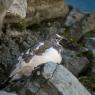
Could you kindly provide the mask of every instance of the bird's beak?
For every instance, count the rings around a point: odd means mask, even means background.
[[[56,34],[56,37],[57,41],[61,42],[60,41],[64,38],[58,34]]]

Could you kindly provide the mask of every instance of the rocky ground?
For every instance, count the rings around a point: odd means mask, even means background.
[[[91,14],[84,14],[79,12],[71,7],[65,6],[63,0],[27,0],[27,3],[26,0],[15,0],[15,1],[8,10],[4,11],[5,16],[3,20],[3,27],[0,33],[0,84],[1,90],[5,90],[0,92],[0,95],[17,95],[15,94],[22,95],[50,95],[53,93],[55,95],[63,95],[63,94],[56,91],[55,93],[56,88],[60,88],[58,87],[53,87],[51,83],[51,79],[49,82],[45,82],[48,81],[42,77],[44,76],[40,76],[38,80],[34,73],[33,80],[32,78],[33,83],[29,82],[32,80],[24,79],[28,81],[21,80],[23,81],[19,83],[17,83],[17,82],[9,84],[3,84],[8,78],[12,69],[17,62],[18,55],[19,57],[23,51],[24,52],[29,48],[34,46],[37,42],[42,41],[48,39],[48,37],[54,33],[58,33],[65,38],[59,43],[63,46],[64,50],[63,55],[63,59],[61,64],[65,66],[71,73],[75,75],[80,82],[85,86],[92,95],[95,95],[95,16]],[[38,91],[39,85],[38,83],[41,83],[43,89],[39,89],[39,93],[35,93]],[[4,92],[4,91],[15,92],[16,94]],[[51,94],[49,92],[51,88],[52,90]],[[67,94],[65,95],[69,95],[71,94]],[[30,85],[28,84],[31,83]],[[78,95],[80,94],[75,94]]]

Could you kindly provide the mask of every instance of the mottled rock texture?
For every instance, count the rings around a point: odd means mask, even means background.
[[[26,22],[27,20],[28,24],[38,23],[42,21],[43,20],[52,18],[61,17],[65,17],[69,10],[67,6],[65,6],[63,0],[28,0],[28,4],[27,15]]]
[[[85,57],[78,57],[76,52],[75,51],[71,51],[67,49],[68,50],[65,49],[63,53],[63,65],[75,75],[78,76],[81,72],[83,70],[86,68],[89,62],[89,60]]]
[[[9,15],[19,16],[19,17],[23,19],[24,18],[26,17],[27,7],[27,0],[14,0],[13,4],[12,4],[7,12],[9,13]]]
[[[8,0],[10,1],[4,0],[0,0],[0,28],[2,26],[2,22],[4,18],[9,7],[10,7],[14,0]]]
[[[0,95],[18,95],[16,94],[3,91],[0,91]]]
[[[17,92],[18,95],[53,95],[51,94],[58,95],[91,95],[85,88],[78,80],[78,79],[71,74],[64,66],[50,62],[48,63],[46,63],[43,67],[43,65],[36,68],[36,69],[32,76],[31,76],[27,78],[26,78],[24,82],[19,82],[19,84],[10,85],[10,88]]]
[[[0,0],[0,22],[1,24],[4,19],[4,22],[2,32],[0,30],[0,87],[7,80],[12,70],[17,62],[17,59],[19,55],[23,52],[24,52],[29,48],[34,46],[37,42],[46,40],[47,39],[55,33],[59,33],[63,38],[62,42],[61,43],[64,48],[63,58],[62,65],[65,65],[72,73],[76,75],[83,72],[84,71],[85,72],[78,77],[84,76],[88,76],[88,74],[90,78],[91,74],[94,78],[95,71],[95,35],[93,35],[95,31],[95,23],[94,25],[95,20],[95,16],[93,15],[86,15],[82,13],[80,13],[76,10],[70,9],[69,11],[69,7],[65,5],[63,0],[26,0],[14,0]],[[38,95],[63,95],[65,92],[65,95],[79,95],[80,92],[81,94],[82,95],[90,95],[86,89],[82,86],[81,85],[75,77],[70,77],[73,75],[70,73],[68,74],[68,70],[65,69],[61,65],[53,64],[54,65],[49,64],[42,69],[38,69],[38,72],[35,72],[34,76],[24,79],[24,77],[20,83],[20,81],[15,83],[4,84],[4,85],[8,85],[2,90],[13,91],[21,95],[35,95],[35,93]],[[93,36],[93,37],[85,39],[84,36],[86,32],[90,31]],[[92,93],[95,88],[95,87],[94,85],[91,89]],[[90,68],[90,70],[85,66],[89,64]],[[74,78],[77,82],[72,82]],[[5,11],[8,11],[9,8],[10,13]],[[87,49],[88,51],[84,53],[83,51],[86,51]],[[67,73],[65,73],[65,70],[66,70]],[[80,91],[81,86],[82,90]],[[92,60],[92,56],[93,58],[94,60]],[[88,82],[87,80],[85,83]],[[95,84],[94,82],[93,85]]]

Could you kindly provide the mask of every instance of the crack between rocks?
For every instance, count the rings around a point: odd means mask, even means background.
[[[45,80],[40,86],[40,88],[38,88],[37,92],[33,95],[37,95],[38,92],[39,94],[39,92],[43,86],[44,85],[54,76],[54,74],[56,71],[59,65],[60,64],[57,64],[55,70],[53,72],[51,77],[47,79],[45,79]]]

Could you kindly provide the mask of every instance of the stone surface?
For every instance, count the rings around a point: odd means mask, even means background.
[[[45,64],[44,68],[40,77],[42,78],[42,79],[38,78],[39,82],[35,81],[37,82],[36,85],[39,84],[40,84],[40,87],[38,86],[39,89],[37,90],[36,95],[53,95],[51,94],[57,95],[61,95],[59,94],[64,95],[91,95],[79,82],[66,68],[61,65],[60,65],[53,63],[47,63],[49,64]],[[43,78],[45,80],[42,80]]]
[[[27,78],[22,77],[24,81],[19,81],[13,84],[13,82],[9,87],[8,85],[8,89],[10,89],[10,91],[16,91],[18,95],[54,95],[52,94],[57,95],[91,95],[85,88],[78,80],[73,74],[72,76],[72,73],[67,70],[64,66],[57,64],[49,62],[50,63],[45,64],[45,65],[40,67],[40,65],[33,73],[33,75]],[[37,73],[40,72],[39,74]],[[7,90],[7,87],[6,88]]]
[[[95,31],[95,15],[90,15],[85,19],[83,20],[82,25],[82,29],[83,33],[85,33],[91,31]]]
[[[12,4],[7,12],[11,15],[16,16],[18,16],[23,19],[24,18],[26,17],[27,7],[27,0],[14,0],[13,4]]]
[[[72,37],[77,41],[82,35],[83,34],[82,31],[82,22],[84,18],[85,20],[86,16],[86,15],[82,13],[81,13],[75,9],[72,9],[69,13],[69,14],[66,19],[65,23],[66,27],[70,28],[66,31],[69,31],[69,33],[71,36]]]
[[[79,80],[89,91],[89,93],[90,91],[92,95],[95,93],[94,86],[95,88],[95,77],[91,77],[83,76],[79,78]]]
[[[68,48],[70,50],[64,52],[63,58],[63,62],[73,74],[78,75],[81,71],[85,69],[88,64],[88,59],[82,56],[80,58],[76,53],[78,49],[76,48],[77,38],[78,40],[82,34],[83,36],[85,32],[90,31],[92,30],[94,33],[95,29],[94,20],[94,15],[89,15],[85,17],[85,15],[78,12],[79,11],[73,10],[69,13],[68,12],[69,10],[67,6],[64,6],[64,4],[63,0],[27,0],[28,2],[28,8],[26,17],[27,18],[21,20],[18,16],[24,16],[21,18],[25,18],[24,17],[25,10],[24,13],[19,15],[20,14],[15,14],[15,16],[12,14],[8,16],[9,13],[7,13],[6,19],[5,19],[8,23],[7,27],[4,27],[4,31],[0,37],[0,65],[4,64],[3,65],[5,69],[3,70],[2,66],[0,66],[0,83],[4,82],[8,77],[12,69],[13,65],[17,63],[17,59],[21,52],[23,52],[29,48],[35,45],[37,41],[42,41],[48,38],[47,36],[51,36],[52,32],[57,33],[63,33],[65,29],[69,30],[65,30],[70,34],[70,36],[66,37],[67,43],[67,47],[65,43],[62,47]],[[60,66],[56,64],[56,65],[47,64],[43,69],[38,69],[38,71],[31,77],[27,79],[23,78],[21,82],[19,82],[13,83],[8,85],[8,89],[7,88],[7,86],[5,89],[19,93],[17,94],[20,95],[59,95],[61,94],[63,89],[62,89],[64,85],[59,85],[64,83],[65,85],[71,93],[73,93],[72,91],[76,90],[75,89],[72,85],[70,86],[68,82],[63,82],[64,78],[63,77],[67,78],[69,81],[69,79],[62,74],[58,74],[64,71],[58,69]],[[91,39],[82,39],[84,47],[84,48],[89,49],[89,48],[93,50],[93,53],[95,53],[94,47],[95,47],[94,41],[91,36]],[[95,65],[93,64],[92,68],[92,72],[95,72]],[[22,7],[23,9],[19,10],[11,11],[14,12],[19,12],[24,9],[23,6]],[[26,23],[27,29],[21,27]],[[17,0],[15,1],[17,4],[11,7],[15,7],[14,8],[18,5]],[[13,22],[16,22],[16,20],[20,20],[20,24]],[[3,13],[5,13],[3,17],[6,15],[6,11]],[[69,90],[71,88],[68,88],[72,86],[72,90]],[[76,93],[75,91],[73,95],[76,95],[77,91]],[[35,24],[38,23],[37,25],[33,25],[31,24]],[[65,19],[66,22],[64,22],[64,17]],[[70,92],[64,92],[67,93],[66,95]],[[9,4],[9,6],[7,9],[11,6]],[[95,64],[95,59],[93,61]],[[74,36],[76,39],[73,39]],[[20,3],[23,1],[19,1]],[[17,19],[14,18],[17,17]],[[82,43],[81,40],[80,43]],[[24,79],[24,83],[23,82]]]
[[[8,0],[10,1],[4,0],[0,0],[0,27],[2,27],[2,22],[4,18],[9,7],[10,7],[14,0]]]
[[[0,95],[18,95],[16,94],[3,91],[0,91]]]
[[[16,23],[21,22],[22,23],[26,16],[27,10],[27,0],[14,0],[14,2],[13,3],[7,11],[6,16],[4,20],[4,23]]]
[[[27,15],[27,19],[26,19],[28,24],[38,23],[42,21],[43,20],[51,18],[61,17],[65,17],[69,10],[67,6],[65,6],[63,0],[28,0],[28,6]]]
[[[91,61],[92,64],[91,69],[92,67],[92,72],[91,73],[93,74],[91,74],[94,78],[95,70],[95,33],[93,32],[87,32],[89,33],[85,33],[83,43],[84,41],[85,46],[89,49],[87,50],[91,50],[92,54],[92,63]]]
[[[67,17],[67,21],[66,19],[65,25],[71,27],[72,26],[73,27],[84,18],[85,15],[84,14],[79,12],[75,9],[72,9],[68,16]]]
[[[7,13],[6,18],[4,21],[6,23],[16,23],[21,22],[21,23],[25,22],[26,26],[33,24],[37,24],[44,20],[52,18],[62,17],[64,18],[67,14],[69,11],[68,7],[64,5],[64,4],[63,0],[55,0],[57,1],[53,0],[41,0],[43,1],[39,0],[27,0],[27,3],[26,0],[22,0],[18,1],[20,0],[15,0],[13,3],[13,4],[10,8]],[[26,15],[26,19],[25,17]],[[15,20],[14,18],[15,16]]]
[[[64,66],[55,64],[53,63],[49,63],[45,65],[44,68],[43,73],[42,74],[45,79],[48,79],[48,83],[47,81],[48,84],[53,86],[55,90],[56,94],[57,95],[61,94],[62,95],[91,95],[81,84]],[[48,78],[46,76],[50,74],[51,77],[51,72],[50,71],[53,70],[54,68],[53,74],[52,72],[52,77]],[[47,73],[48,70],[50,72]],[[37,95],[41,95],[43,94],[39,94]],[[42,87],[41,90],[43,89]],[[50,93],[49,95],[51,95]]]
[[[92,95],[80,84],[82,83],[78,83],[80,82],[67,70],[64,66],[59,65],[55,71],[52,78],[51,77],[50,81],[58,90],[61,95]]]
[[[86,65],[87,66],[89,62],[87,58],[82,56],[83,57],[78,57],[76,52],[75,51],[67,50],[69,49],[64,49],[63,56],[63,65],[75,75],[77,76],[79,73],[82,73],[80,72],[84,70],[82,69],[86,69]]]

